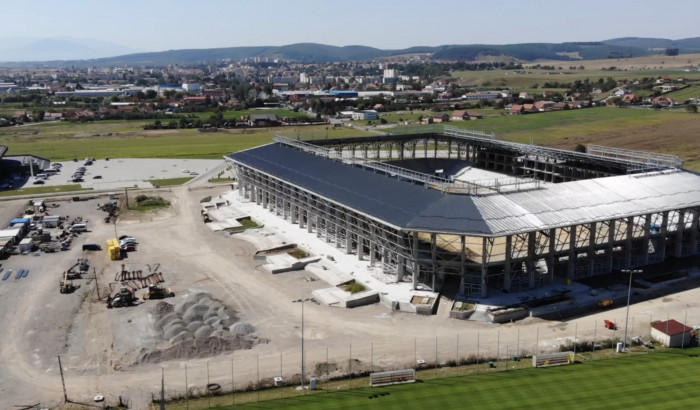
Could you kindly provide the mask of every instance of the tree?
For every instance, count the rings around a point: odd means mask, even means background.
[[[146,91],[145,95],[147,99],[154,99],[157,95],[156,91],[151,89],[150,89]]]
[[[693,104],[689,104],[686,108],[686,111],[690,113],[697,113],[698,111],[698,109],[697,105]]]
[[[583,144],[579,144],[575,147],[574,151],[582,153],[586,153],[587,151],[586,146],[582,145]]]

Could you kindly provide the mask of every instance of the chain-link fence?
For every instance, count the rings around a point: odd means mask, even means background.
[[[508,371],[532,366],[531,355],[564,351],[573,351],[578,361],[593,360],[633,354],[648,354],[663,348],[657,343],[652,345],[651,322],[673,319],[689,325],[700,324],[700,312],[685,312],[681,317],[657,316],[653,314],[630,314],[627,319],[623,310],[622,317],[611,316],[608,320],[615,327],[607,328],[604,321],[585,318],[572,322],[544,322],[538,325],[525,323],[501,325],[481,324],[480,329],[446,336],[407,338],[397,337],[392,341],[337,344],[325,346],[323,340],[304,340],[303,361],[301,343],[297,351],[278,353],[264,351],[264,345],[254,349],[211,358],[205,363],[184,362],[177,368],[164,368],[165,400],[174,402],[167,407],[198,409],[231,404],[354,388],[368,386],[368,375],[373,372],[415,368],[420,379],[425,379],[467,375],[471,373]],[[157,401],[160,397],[160,391],[153,391],[152,398]],[[626,346],[620,346],[626,336]]]

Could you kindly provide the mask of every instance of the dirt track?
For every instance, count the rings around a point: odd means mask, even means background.
[[[82,280],[82,287],[73,295],[60,295],[57,290],[58,274],[82,253],[76,245],[72,251],[51,255],[13,257],[5,262],[32,269],[29,278],[0,283],[0,329],[4,330],[0,355],[0,409],[28,403],[57,404],[63,400],[56,356],[62,355],[69,398],[87,402],[96,394],[104,394],[112,401],[119,395],[132,402],[132,408],[145,409],[153,391],[158,392],[162,367],[173,394],[183,390],[184,366],[189,367],[190,386],[201,387],[210,373],[211,379],[223,383],[228,379],[235,359],[238,386],[255,380],[257,363],[264,378],[279,374],[283,364],[286,374],[298,373],[301,305],[292,300],[310,296],[311,289],[327,286],[319,281],[308,281],[308,271],[274,275],[260,269],[252,257],[255,248],[236,237],[210,231],[199,221],[199,199],[225,191],[227,187],[188,190],[185,186],[161,194],[173,202],[172,209],[151,215],[127,216],[116,225],[120,235],[127,233],[139,238],[139,249],[124,262],[133,268],[161,262],[167,286],[173,288],[178,298],[191,288],[204,289],[237,311],[242,318],[256,326],[259,336],[271,342],[217,357],[128,366],[143,351],[159,344],[146,306],[107,310],[94,293],[94,281]],[[481,354],[502,354],[517,343],[518,349],[537,345],[542,348],[552,348],[577,330],[578,337],[592,337],[603,318],[612,318],[619,322],[625,317],[623,308],[589,315],[572,322],[547,322],[537,319],[528,319],[516,324],[498,325],[450,320],[442,307],[437,316],[428,317],[397,313],[378,305],[347,310],[306,303],[305,332],[308,368],[325,359],[326,347],[335,363],[348,362],[350,347],[353,359],[361,358],[353,367],[367,369],[370,362],[389,368],[412,365],[414,356],[429,358],[437,352],[442,358],[455,356],[455,335],[463,354],[474,353],[475,339],[480,334]],[[648,318],[665,319],[667,314],[682,320],[684,312],[689,311],[689,324],[700,324],[698,289],[635,305],[630,310],[640,332]],[[90,258],[97,271],[102,297],[121,262],[109,262],[104,252],[90,254]],[[114,234],[114,227],[95,218],[91,233],[79,240],[99,242]],[[80,203],[86,213],[95,207],[97,200]]]

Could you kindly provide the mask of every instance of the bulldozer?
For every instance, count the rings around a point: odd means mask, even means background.
[[[171,291],[171,289],[156,285],[152,284],[147,287],[147,292],[142,295],[143,300],[154,299],[162,299],[175,296],[174,292]]]
[[[118,293],[116,293],[113,295],[109,295],[107,299],[107,308],[113,308],[129,306],[133,305],[136,300],[134,295],[134,291],[126,287],[121,287]]]

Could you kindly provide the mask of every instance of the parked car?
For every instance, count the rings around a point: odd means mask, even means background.
[[[77,178],[73,178],[72,181],[73,182],[82,182],[84,181],[83,178],[79,177],[75,177]]]
[[[120,246],[128,245],[133,244],[135,245],[138,244],[138,243],[135,238],[126,238],[121,240],[120,241]]]
[[[39,185],[44,184],[45,184],[45,181],[42,179],[38,179],[33,182],[33,184]]]
[[[1,184],[0,185],[0,190],[9,190],[14,188],[14,185],[10,183],[3,183]]]
[[[89,243],[87,244],[83,244],[82,246],[82,250],[85,251],[87,250],[92,251],[97,251],[102,250],[101,246],[98,244],[93,243]]]
[[[190,173],[190,170],[186,169],[183,169],[182,172],[185,173]]]
[[[194,176],[200,175],[196,172],[190,172],[189,175]]]
[[[96,175],[92,177],[94,178],[92,179],[102,179],[102,176],[100,175]]]
[[[121,237],[120,235],[118,239],[121,240],[128,238],[133,238],[132,236],[128,235],[122,235]]]
[[[136,251],[137,249],[136,244],[124,244],[126,245],[121,245],[120,247],[122,251],[129,252]]]

